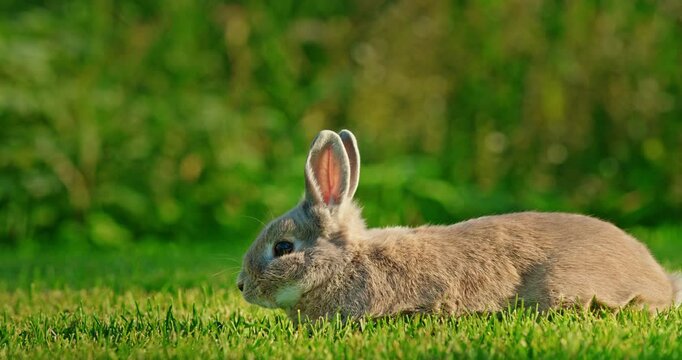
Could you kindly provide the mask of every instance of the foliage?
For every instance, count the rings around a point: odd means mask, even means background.
[[[16,244],[35,240],[77,243],[87,240],[104,247],[121,247],[141,239],[197,241],[219,237],[237,243],[248,242],[260,226],[250,218],[266,219],[295,204],[302,192],[302,167],[309,142],[321,128],[350,128],[358,135],[364,163],[359,196],[371,225],[447,223],[473,216],[520,209],[569,210],[595,214],[628,226],[679,222],[682,215],[682,32],[677,1],[533,1],[529,2],[407,1],[241,1],[23,1],[11,0],[0,5],[0,242]]]

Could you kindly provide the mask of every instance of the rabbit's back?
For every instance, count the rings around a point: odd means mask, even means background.
[[[453,238],[458,242],[468,242],[471,238],[488,248],[507,249],[506,254],[497,254],[512,262],[520,274],[519,282],[516,286],[516,294],[527,303],[537,304],[542,308],[575,304],[589,306],[595,303],[609,307],[618,307],[630,304],[660,308],[670,306],[673,292],[672,286],[665,272],[644,245],[614,225],[592,217],[574,214],[526,212],[480,218],[453,225],[452,230],[463,233]]]
[[[596,303],[613,308],[631,304],[660,308],[671,305],[673,289],[667,275],[642,244],[612,224],[587,216],[559,213],[526,212],[478,218],[448,226],[425,226],[417,228],[398,228],[369,230],[365,249],[359,251],[360,256],[367,258],[359,262],[369,264],[374,271],[368,271],[369,298],[378,299],[368,313],[390,313],[403,311],[448,312],[502,310],[517,298],[527,305],[537,305],[542,309],[576,304],[586,306]]]

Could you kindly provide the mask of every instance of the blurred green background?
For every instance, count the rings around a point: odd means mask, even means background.
[[[56,1],[1,0],[0,4],[0,244],[89,244],[113,248],[144,240],[192,242],[217,241],[246,247],[264,222],[296,204],[303,192],[303,166],[309,143],[319,130],[349,128],[357,135],[364,161],[358,196],[370,225],[449,223],[479,215],[527,209],[575,211],[600,216],[626,227],[679,224],[682,217],[682,2],[677,0],[529,1],[275,1],[267,2],[84,0]]]

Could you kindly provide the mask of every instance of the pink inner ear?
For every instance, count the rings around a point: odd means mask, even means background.
[[[338,204],[341,196],[340,192],[341,167],[334,155],[331,146],[326,146],[321,152],[315,167],[316,180],[321,192],[323,203],[330,204],[333,202]]]

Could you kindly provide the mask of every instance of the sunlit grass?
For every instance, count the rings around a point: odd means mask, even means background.
[[[530,309],[517,309],[494,314],[473,314],[461,317],[411,316],[362,320],[345,323],[339,320],[299,325],[290,322],[283,312],[263,309],[244,303],[234,284],[234,276],[238,266],[240,252],[224,253],[220,244],[186,245],[143,244],[124,251],[103,252],[82,249],[24,252],[4,249],[0,254],[0,358],[245,358],[432,358],[455,357],[484,358],[679,358],[682,353],[682,308],[654,316],[646,312],[627,310],[618,313],[570,311],[540,314]],[[680,247],[672,229],[636,231],[649,245],[656,256],[671,269],[681,267]]]
[[[643,312],[597,313],[569,312],[540,315],[531,310],[517,310],[491,315],[471,315],[458,318],[444,318],[429,316],[402,317],[344,323],[338,320],[308,325],[294,325],[280,312],[267,311],[243,304],[236,291],[208,287],[174,291],[149,292],[137,290],[119,293],[106,289],[44,291],[38,294],[22,291],[1,294],[0,300],[3,304],[0,331],[0,354],[4,357],[56,357],[67,358],[92,356],[145,357],[165,357],[170,356],[212,358],[232,357],[277,358],[318,358],[323,357],[370,358],[383,357],[428,358],[455,355],[471,357],[536,357],[573,358],[587,356],[616,358],[637,357],[674,358],[682,351],[678,338],[682,335],[682,311],[678,310],[655,317]]]

